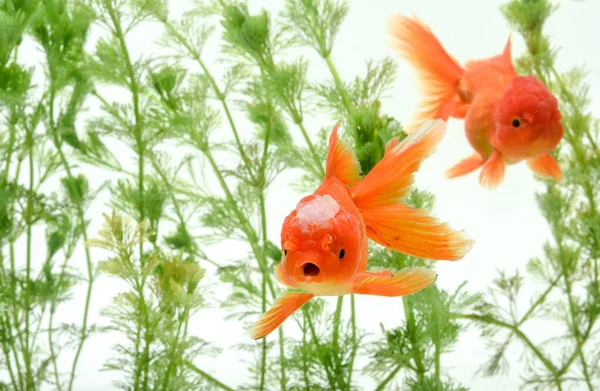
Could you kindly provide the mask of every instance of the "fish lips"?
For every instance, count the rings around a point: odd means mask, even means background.
[[[297,281],[302,282],[321,282],[325,280],[325,274],[320,261],[317,256],[310,256],[303,259],[297,263],[295,270],[295,277]]]

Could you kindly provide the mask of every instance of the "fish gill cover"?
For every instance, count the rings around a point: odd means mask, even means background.
[[[360,326],[366,315],[358,312],[354,294],[335,298],[333,309],[325,299],[312,299],[267,338],[253,342],[246,331],[286,288],[275,281],[273,269],[283,257],[277,237],[282,217],[296,200],[268,197],[270,187],[286,173],[296,193],[312,192],[324,178],[328,136],[334,121],[343,120],[343,137],[355,152],[364,175],[383,158],[388,141],[407,136],[393,113],[383,113],[381,101],[398,76],[395,56],[368,61],[363,75],[344,81],[332,54],[337,36],[352,5],[338,0],[286,0],[280,13],[250,8],[242,1],[198,1],[181,15],[180,1],[147,0],[0,0],[0,390],[83,390],[92,388],[134,390],[468,390],[471,377],[457,381],[456,364],[448,353],[465,349],[465,363],[480,370],[472,376],[512,376],[526,390],[600,389],[599,302],[600,217],[599,210],[600,165],[598,119],[591,112],[584,67],[560,70],[559,53],[544,29],[546,22],[561,15],[549,0],[509,0],[499,7],[516,39],[525,43],[525,53],[512,61],[519,75],[535,75],[559,101],[564,137],[551,154],[565,175],[560,183],[544,179],[535,199],[552,235],[539,255],[514,272],[492,263],[485,267],[501,270],[486,292],[475,292],[466,281],[451,291],[432,285],[415,294],[397,299],[395,326],[368,331]],[[370,244],[369,270],[433,267],[434,263]],[[486,362],[477,362],[461,340],[478,327],[488,355]],[[433,209],[433,194],[414,188],[407,199],[412,207]],[[326,80],[313,80],[311,58],[318,58],[329,74]],[[315,112],[328,116],[317,135],[308,124]],[[147,46],[155,31],[160,50]],[[511,232],[504,232],[503,245],[510,243]],[[225,311],[226,324],[214,318]]]

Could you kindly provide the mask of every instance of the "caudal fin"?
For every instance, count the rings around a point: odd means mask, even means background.
[[[409,192],[414,180],[413,176],[420,166],[423,159],[431,154],[444,135],[446,126],[443,120],[430,120],[395,146],[391,145],[384,157],[368,174],[365,178],[350,189],[352,197],[364,220],[369,238],[386,247],[400,252],[418,257],[436,260],[460,260],[470,249],[473,242],[464,232],[451,229],[448,225],[433,217],[425,209],[414,209],[403,202]]]
[[[329,148],[326,166],[326,177],[334,176],[341,180],[345,185],[352,185],[361,180],[360,171],[360,165],[352,148],[345,142],[337,136],[337,132],[342,122],[338,122],[333,129],[329,139]]]
[[[392,46],[397,49],[401,57],[408,61],[417,73],[419,80],[419,86],[423,97],[419,104],[417,112],[413,119],[412,123],[405,127],[406,132],[409,133],[416,129],[425,121],[431,119],[441,119],[446,120],[451,116],[463,117],[466,109],[466,103],[459,98],[457,89],[464,72],[462,66],[453,58],[449,55],[427,25],[415,17],[411,19],[402,15],[395,15],[390,18],[388,25],[388,31],[393,39]]]

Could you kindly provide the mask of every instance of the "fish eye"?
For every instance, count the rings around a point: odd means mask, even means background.
[[[516,128],[520,127],[521,123],[519,120],[520,119],[514,118],[512,121],[512,126]]]
[[[345,250],[342,248],[340,251],[339,255],[339,259],[342,259],[345,255]]]

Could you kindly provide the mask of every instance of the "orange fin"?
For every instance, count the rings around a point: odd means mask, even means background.
[[[458,260],[463,258],[470,250],[474,242],[465,232],[452,229],[449,225],[432,216],[424,209],[416,209],[400,203],[399,204],[374,206],[360,210],[367,229],[368,238],[388,248],[416,257],[434,260]]]
[[[366,176],[363,180],[354,185],[351,189],[354,202],[359,208],[368,208],[374,205],[387,204],[394,204],[408,194],[414,181],[413,173],[418,170],[423,159],[431,154],[444,135],[447,124],[442,120],[432,120],[426,122],[417,130],[388,151],[384,156]]]
[[[289,281],[286,277],[281,266],[281,264],[277,264],[274,268],[274,272],[276,280],[280,282],[282,284],[289,287],[294,287]]]
[[[394,273],[387,271],[391,274],[384,276],[366,272],[360,273],[356,276],[352,293],[359,294],[385,296],[392,297],[409,295],[417,292],[427,287],[435,282],[437,278],[437,273],[424,267],[417,267],[413,268],[406,268]]]
[[[345,185],[352,185],[361,180],[360,171],[360,165],[352,148],[345,142],[337,136],[337,132],[342,122],[338,122],[333,129],[329,139],[329,148],[326,167],[326,176],[334,176],[341,180]]]
[[[253,326],[251,332],[251,337],[254,339],[259,339],[268,335],[278,327],[291,315],[311,299],[315,295],[298,292],[284,292],[276,299],[271,309],[262,315],[258,321]]]
[[[546,178],[550,178],[554,179],[557,183],[561,183],[563,176],[561,169],[558,164],[556,160],[549,154],[547,154],[535,159],[528,159],[526,162],[530,169],[535,173],[541,176]]]
[[[398,145],[400,139],[399,136],[398,136],[391,139],[387,142],[385,146],[385,150],[384,155],[389,153],[389,151],[393,149],[396,145]]]
[[[463,67],[451,56],[447,52],[427,25],[415,17],[411,18],[401,15],[394,15],[389,19],[388,30],[393,39],[392,46],[397,49],[401,57],[408,61],[418,75],[418,81],[422,96],[417,112],[413,119],[412,123],[405,127],[405,132],[410,133],[419,127],[426,120],[439,118],[445,120],[455,111],[465,111],[460,106],[467,104],[457,99],[457,87],[464,73]]]
[[[482,168],[480,174],[480,184],[489,189],[493,189],[500,185],[503,181],[506,167],[506,163],[503,158],[498,151],[494,150],[492,154],[485,163]]]
[[[453,166],[445,172],[447,178],[453,178],[462,176],[468,174],[482,166],[486,161],[477,153],[475,153],[470,156],[462,160]]]

